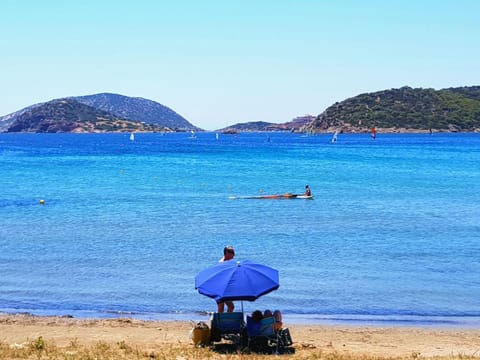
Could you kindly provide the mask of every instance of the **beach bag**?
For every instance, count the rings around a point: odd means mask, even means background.
[[[193,327],[190,333],[190,337],[195,346],[204,346],[210,344],[210,329],[208,325],[204,322],[202,321],[203,322],[194,323]]]
[[[283,346],[289,346],[293,344],[293,342],[288,328],[284,328],[284,329],[279,330],[278,336],[279,336],[280,341]]]

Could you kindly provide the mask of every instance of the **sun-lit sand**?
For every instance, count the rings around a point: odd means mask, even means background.
[[[301,359],[318,358],[327,354],[334,354],[337,358],[346,357],[400,357],[404,358],[433,357],[480,357],[480,329],[437,328],[421,327],[412,328],[402,327],[394,327],[315,325],[302,325],[290,324],[289,327],[294,343],[295,354],[284,356]],[[152,354],[165,348],[186,350],[194,347],[189,337],[192,324],[185,321],[144,321],[129,319],[78,319],[66,317],[39,317],[28,315],[0,315],[0,343],[3,349],[20,349],[30,347],[41,337],[46,344],[55,346],[56,351],[73,354],[72,346],[94,347],[98,344],[115,347],[121,346],[136,349],[144,354]],[[222,356],[209,349],[202,349],[213,353],[209,357]],[[253,356],[240,354],[241,357]]]

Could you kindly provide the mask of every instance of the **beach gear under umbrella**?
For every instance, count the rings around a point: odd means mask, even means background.
[[[242,300],[253,301],[262,296],[279,288],[279,276],[278,271],[270,267],[249,260],[239,261],[230,260],[230,261],[223,262],[201,271],[195,278],[195,288],[198,289],[199,293],[219,301],[231,301]]]

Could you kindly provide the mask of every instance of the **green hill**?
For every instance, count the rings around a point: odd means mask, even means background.
[[[165,129],[152,125],[148,125],[140,122],[123,119],[104,111],[88,106],[70,98],[55,100],[25,109],[9,119],[9,127],[5,130],[8,132],[30,132],[41,133],[72,132],[82,133],[85,132],[129,132],[160,131]]]
[[[178,131],[201,130],[171,109],[159,103],[146,99],[135,97],[129,97],[117,94],[103,93],[92,95],[55,99],[45,103],[35,104],[10,114],[0,117],[0,132],[8,131],[13,132],[30,131],[46,132],[94,131],[130,131],[125,129],[130,128],[134,131]],[[103,121],[90,122],[97,117]],[[123,121],[123,126],[117,121]],[[111,121],[117,124],[107,124]],[[43,125],[38,126],[39,120]],[[83,121],[83,125],[76,126]]]
[[[115,115],[121,118],[144,122],[144,123],[181,131],[202,130],[193,125],[180,115],[171,109],[161,104],[154,101],[138,97],[130,97],[122,95],[109,93],[102,93],[98,94],[73,97],[73,99],[79,102]]]
[[[337,130],[342,130],[346,132],[361,132],[368,131],[372,126],[380,130],[395,132],[412,131],[461,131],[469,132],[480,131],[480,86],[469,87],[451,88],[439,90],[406,87],[363,94],[336,103],[329,107],[312,122],[302,130],[314,132],[323,132]]]

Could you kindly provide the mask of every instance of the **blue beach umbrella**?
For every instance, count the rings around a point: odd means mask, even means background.
[[[198,289],[199,293],[219,301],[236,301],[240,300],[253,301],[262,296],[279,288],[279,276],[278,271],[270,267],[249,260],[239,261],[230,260],[230,261],[223,262],[201,271],[195,278],[195,288]]]

